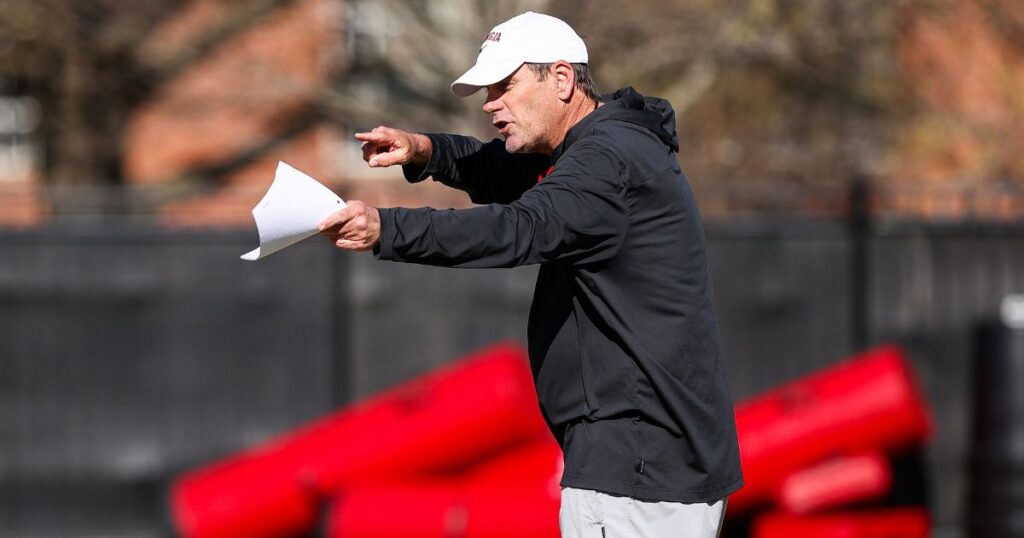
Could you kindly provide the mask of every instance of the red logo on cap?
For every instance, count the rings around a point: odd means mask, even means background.
[[[490,41],[499,42],[501,37],[501,32],[490,32],[487,36],[485,40],[486,41]]]

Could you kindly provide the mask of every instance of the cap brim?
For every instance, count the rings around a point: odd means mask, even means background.
[[[509,61],[501,61],[479,62],[451,84],[451,92],[458,97],[467,97],[475,93],[481,88],[501,81],[516,71],[524,62],[511,60]]]

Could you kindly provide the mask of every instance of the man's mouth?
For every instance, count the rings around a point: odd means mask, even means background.
[[[493,126],[497,129],[500,134],[507,137],[508,135],[507,129],[511,125],[510,122],[502,121],[496,121],[498,122],[493,122]]]

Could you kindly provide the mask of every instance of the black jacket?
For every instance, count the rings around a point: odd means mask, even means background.
[[[474,202],[487,205],[461,210],[382,208],[379,258],[453,267],[504,267],[541,263],[529,321],[529,352],[541,409],[566,457],[562,485],[646,499],[682,502],[711,502],[736,491],[742,484],[732,404],[719,358],[719,338],[701,222],[688,184],[674,155],[678,148],[671,105],[661,99],[645,98],[628,87],[604,99],[606,103],[574,126],[553,156],[508,154],[501,139],[485,143],[463,136],[430,134],[434,149],[426,169],[406,165],[406,177],[415,182],[428,176],[469,193]],[[550,173],[538,184],[538,176],[552,166]]]

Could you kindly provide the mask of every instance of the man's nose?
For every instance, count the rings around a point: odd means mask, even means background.
[[[493,95],[489,94],[482,107],[482,110],[486,113],[493,113],[501,109],[502,107],[500,99]]]

